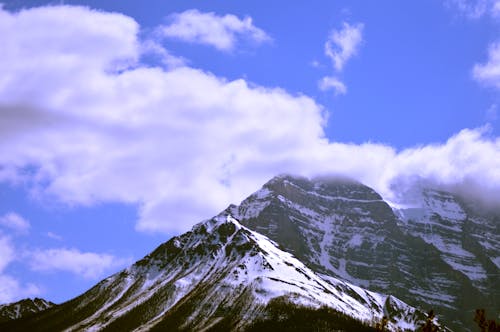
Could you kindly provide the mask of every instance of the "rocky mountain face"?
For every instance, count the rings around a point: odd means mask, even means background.
[[[304,317],[317,317],[305,322],[315,329],[319,316],[322,325],[316,330],[363,331],[374,331],[372,325],[386,315],[389,319],[388,328],[392,330],[414,330],[426,319],[426,315],[411,307],[394,297],[368,291],[330,276],[322,276],[305,265],[291,254],[277,247],[276,243],[266,237],[240,224],[227,210],[219,215],[195,226],[192,230],[161,245],[149,255],[126,269],[104,280],[79,297],[34,316],[0,325],[0,330],[17,331],[232,331],[263,331],[262,327],[282,321],[288,324],[304,323]],[[290,325],[288,330],[292,332],[295,325]]]
[[[475,308],[485,308],[494,315],[500,313],[500,246],[499,217],[481,212],[449,193],[424,188],[414,197],[412,206],[399,209],[394,209],[369,187],[352,181],[337,179],[309,179],[279,175],[237,206],[232,206],[227,210],[249,228],[267,236],[296,257],[315,272],[336,277],[365,288],[394,295],[412,305],[437,312],[449,326],[458,330],[472,329]]]
[[[497,301],[490,304],[495,305],[498,312],[500,302],[500,236],[500,215],[480,210],[473,205],[456,196],[446,192],[428,189],[423,189],[418,200],[422,202],[415,207],[402,208],[394,210],[403,222],[405,228],[409,234],[422,238],[425,242],[438,248],[444,261],[456,270],[467,276],[473,286],[485,294],[490,294],[492,299]]]
[[[305,323],[310,330],[373,331],[374,324],[387,316],[389,330],[416,330],[426,319],[425,311],[434,310],[446,325],[458,331],[473,330],[473,317],[475,308],[485,308],[491,316],[499,313],[500,218],[494,213],[487,213],[449,193],[425,188],[417,190],[412,195],[411,204],[393,208],[372,189],[359,183],[340,179],[310,179],[288,176],[277,176],[237,206],[233,204],[220,214],[195,226],[191,231],[173,238],[130,267],[104,280],[79,297],[31,316],[0,324],[1,331],[259,331],[287,326],[287,331],[304,330]]]
[[[39,298],[35,298],[33,299],[24,299],[18,302],[0,305],[0,323],[21,318],[29,316],[47,309],[52,307],[56,304]]]

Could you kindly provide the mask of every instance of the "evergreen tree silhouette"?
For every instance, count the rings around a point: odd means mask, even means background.
[[[439,331],[438,325],[437,327],[434,323],[434,321],[435,315],[433,310],[430,310],[427,316],[427,319],[425,323],[422,327],[422,331],[425,332],[435,332]]]
[[[486,314],[485,309],[476,309],[474,320],[477,324],[480,329],[481,332],[500,332],[500,324],[497,324],[495,320],[489,320],[486,318]]]

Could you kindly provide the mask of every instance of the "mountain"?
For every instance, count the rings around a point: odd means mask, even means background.
[[[389,319],[388,329],[392,330],[401,329],[414,330],[425,321],[426,315],[411,307],[394,297],[368,291],[335,278],[319,274],[309,268],[291,254],[279,248],[272,240],[242,225],[226,210],[219,215],[195,226],[191,231],[171,239],[128,268],[102,281],[81,296],[34,316],[0,325],[0,330],[20,331],[246,331],[280,330],[272,327],[277,324],[288,331],[299,330],[306,325],[309,329],[351,331],[375,331],[370,325],[380,321],[385,314]]]
[[[126,330],[245,331],[282,330],[285,325],[288,330],[299,330],[313,321],[317,330],[371,331],[384,315],[389,318],[389,329],[415,330],[427,319],[420,309],[427,311],[433,309],[444,324],[458,331],[473,330],[475,308],[485,308],[490,315],[499,312],[500,286],[499,280],[500,248],[499,215],[452,193],[419,185],[404,193],[406,204],[396,206],[387,202],[373,189],[352,180],[336,178],[306,178],[283,175],[274,178],[238,205],[232,205],[215,217],[194,226],[191,231],[171,239],[128,268],[102,281],[79,297],[35,315],[2,324],[0,330],[15,331],[121,331]]]
[[[14,303],[0,305],[0,323],[32,315],[47,309],[55,305],[54,303],[38,298],[32,299],[24,299]]]
[[[274,178],[238,206],[233,205],[227,210],[245,226],[267,236],[296,257],[316,273],[330,275],[371,290],[391,294],[414,306],[437,312],[448,326],[461,330],[472,329],[475,308],[487,308],[487,312],[498,313],[500,308],[500,234],[499,229],[500,219],[497,215],[482,211],[453,194],[428,188],[420,188],[414,193],[411,207],[394,209],[373,189],[351,180],[326,178],[309,179],[285,175]]]
[[[414,203],[417,199],[417,204],[413,203],[410,207],[400,208],[395,210],[404,224],[404,228],[410,234],[421,238],[426,242],[438,248],[444,261],[456,270],[466,275],[475,287],[485,293],[494,292],[496,298],[500,298],[500,277],[499,273],[500,261],[500,215],[479,210],[474,206],[455,195],[445,192],[426,188],[419,191],[419,196],[411,198]]]

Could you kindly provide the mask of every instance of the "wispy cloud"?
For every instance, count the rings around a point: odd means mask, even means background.
[[[13,277],[5,274],[0,274],[0,302],[1,304],[13,302],[23,298],[37,296],[41,294],[41,290],[40,287],[32,283],[23,284]]]
[[[188,62],[185,58],[178,56],[173,55],[158,42],[154,40],[150,39],[145,41],[141,44],[141,51],[143,55],[153,55],[159,58],[161,63],[168,68],[172,68],[184,66]]]
[[[490,16],[494,18],[498,18],[500,13],[500,0],[445,0],[444,2],[446,6],[451,10],[457,13],[461,16],[465,17],[469,19],[476,20],[482,18],[486,16]]]
[[[498,116],[498,105],[495,103],[491,105],[486,111],[485,117],[487,121],[492,122],[497,120]]]
[[[446,7],[459,15],[472,20],[477,20],[489,16],[496,19],[500,18],[500,0],[445,0],[444,2]]]
[[[343,71],[344,67],[349,59],[356,55],[364,37],[362,36],[364,25],[361,23],[351,25],[351,24],[344,22],[341,29],[335,29],[331,31],[329,37],[324,46],[326,56],[330,59],[337,74]],[[345,85],[338,76],[325,76],[318,83],[319,88],[324,91],[326,90],[333,89],[336,95],[345,94],[347,90]]]
[[[487,51],[487,60],[481,63],[476,63],[471,70],[473,79],[485,86],[492,87],[496,89],[500,89],[500,41],[489,43]],[[496,19],[500,18],[500,0],[449,0],[445,2],[447,6],[468,18],[473,19],[478,19],[482,18],[486,15],[490,15]],[[493,121],[491,120],[497,116],[491,116],[492,108],[489,115],[487,115],[487,121]]]
[[[201,12],[195,9],[191,9],[186,11],[169,16],[170,23],[159,27],[158,31],[162,36],[179,39],[184,41],[209,45],[214,47],[222,51],[230,51],[234,49],[238,41],[242,39],[246,39],[258,44],[272,40],[268,34],[263,30],[254,25],[251,17],[245,17],[241,19],[234,15],[230,14],[221,16],[211,12]]]
[[[334,67],[338,72],[342,71],[347,61],[352,57],[357,54],[359,46],[360,46],[363,40],[362,34],[364,25],[360,23],[352,25],[344,22],[341,29],[337,30],[332,30],[328,39],[325,45],[325,54],[332,60]]]
[[[15,260],[18,255],[10,237],[0,232],[0,303],[7,303],[15,301],[21,298],[38,295],[41,293],[40,288],[34,284],[30,283],[24,284],[17,279],[10,275],[5,271],[9,264]]]
[[[478,81],[486,85],[492,86],[500,90],[500,43],[494,43],[489,46],[488,53],[488,58],[486,63],[478,64],[474,65],[472,73],[474,78]]]
[[[500,1],[496,0],[495,0],[491,8],[491,12],[492,16],[496,18],[500,17]]]
[[[118,267],[123,267],[131,263],[131,259],[121,259],[109,254],[86,252],[82,252],[76,249],[57,248],[55,249],[41,249],[32,251],[27,254],[27,258],[30,266],[34,271],[48,272],[57,271],[65,271],[90,279],[96,279],[102,277],[106,273]]]
[[[494,1],[486,0],[446,0],[445,3],[448,7],[456,11],[460,14],[472,19],[476,19],[481,17],[487,13],[491,3]]]
[[[0,273],[2,273],[7,266],[14,260],[15,256],[15,251],[12,243],[9,237],[1,233],[0,234]]]
[[[328,77],[324,77],[320,80],[319,85],[320,90],[324,91],[332,89],[334,90],[335,95],[339,95],[347,93],[347,89],[343,82],[341,82],[338,78],[334,77],[332,77],[326,76]]]
[[[55,233],[49,231],[46,235],[50,238],[58,241],[62,241],[63,239],[63,237]]]
[[[10,229],[16,232],[21,233],[26,233],[28,232],[30,228],[30,224],[28,221],[18,214],[13,212],[9,212],[2,216],[0,216],[0,226],[2,226]]]

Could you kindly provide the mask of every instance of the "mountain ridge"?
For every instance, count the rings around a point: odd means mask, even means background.
[[[406,302],[419,307],[433,309],[447,317],[446,322],[458,329],[471,328],[475,308],[485,307],[494,312],[500,307],[499,298],[498,266],[495,257],[500,256],[499,244],[495,240],[498,235],[498,219],[481,218],[467,210],[459,213],[457,209],[465,204],[455,195],[446,192],[446,200],[428,200],[419,208],[431,218],[401,218],[402,211],[396,211],[372,189],[356,181],[338,180],[334,178],[318,178],[310,179],[285,174],[274,178],[240,204],[231,206],[230,211],[246,226],[266,235],[291,252],[313,270],[342,278],[350,282],[376,291],[394,294]],[[468,264],[480,264],[486,267],[487,287],[481,287],[467,276],[467,271],[458,269],[457,264],[451,265],[450,253],[456,248],[469,252],[462,247],[473,248],[474,254],[468,254]],[[445,245],[440,246],[431,242],[425,232],[418,232],[419,228],[411,225],[429,225],[429,220],[446,229],[452,223],[458,231],[448,239],[445,232],[439,237]],[[481,244],[479,239],[489,233],[493,239]],[[474,229],[468,230],[463,224]],[[454,248],[449,243],[456,243]]]
[[[387,315],[389,329],[417,329],[427,319],[424,310],[434,309],[444,324],[458,330],[471,329],[474,309],[486,306],[489,313],[500,306],[494,294],[489,296],[485,291],[495,292],[498,251],[495,223],[497,219],[470,210],[453,194],[433,190],[421,193],[420,206],[398,209],[390,205],[374,190],[358,182],[343,178],[307,178],[283,175],[274,178],[238,205],[231,205],[218,215],[195,225],[190,231],[172,238],[126,269],[103,280],[79,297],[34,316],[4,325],[12,331],[43,331],[64,330],[73,331],[152,330],[243,330],[273,318],[273,310],[278,308],[310,314],[329,308],[321,318],[338,312],[348,322],[367,329]]]
[[[217,216],[194,226],[191,231],[167,241],[151,253],[128,268],[105,279],[84,294],[50,311],[16,324],[7,325],[11,331],[21,331],[35,328],[36,331],[66,330],[71,331],[108,331],[116,330],[153,331],[168,328],[176,330],[192,330],[217,329],[224,325],[227,330],[243,331],[254,322],[267,317],[268,305],[273,299],[284,298],[295,305],[315,308],[328,307],[361,323],[373,323],[388,315],[388,324],[391,329],[406,328],[413,330],[426,319],[424,314],[391,296],[383,296],[333,278],[326,280],[315,273],[290,254],[279,249],[273,241],[245,227],[230,215],[224,212]]]
[[[3,304],[0,305],[0,323],[21,318],[35,314],[42,311],[50,308],[54,306],[55,304],[51,302],[44,299],[38,298],[27,298],[16,302]]]

